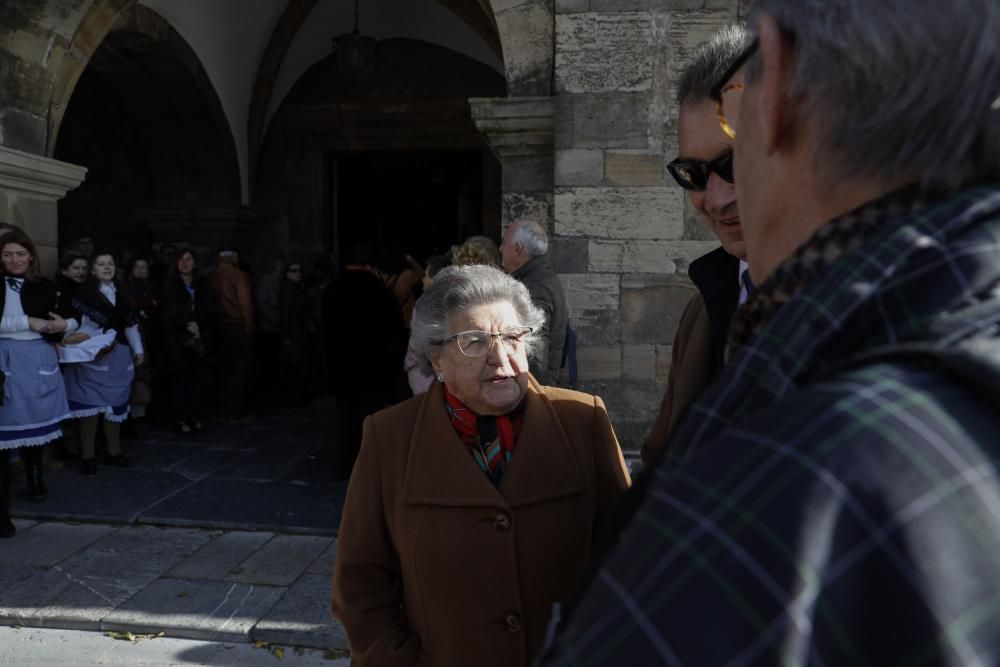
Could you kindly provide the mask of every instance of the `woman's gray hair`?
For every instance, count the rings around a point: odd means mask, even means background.
[[[449,317],[470,307],[498,303],[511,303],[522,325],[534,329],[524,340],[529,356],[533,351],[540,331],[545,321],[544,313],[532,303],[528,290],[522,283],[499,269],[485,265],[467,265],[445,267],[435,276],[432,284],[417,301],[411,325],[411,345],[419,356],[423,370],[428,373],[434,372],[427,353],[441,341],[454,333],[449,328]]]
[[[794,39],[794,68],[788,93],[796,116],[808,119],[810,126],[818,129],[816,151],[817,167],[826,181],[870,177],[889,183],[901,177],[919,180],[925,187],[955,189],[979,182],[1000,181],[1000,4],[995,0],[966,0],[957,3],[929,0],[755,0],[748,24],[755,25],[759,14],[767,14]],[[748,62],[747,81],[755,80],[760,59],[758,54]]]

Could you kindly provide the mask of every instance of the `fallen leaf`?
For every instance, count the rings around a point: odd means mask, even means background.
[[[266,648],[270,646],[270,642],[262,641],[258,640],[253,643],[254,648],[260,649],[262,648]]]
[[[280,646],[275,646],[271,648],[270,652],[279,660],[284,658],[284,649]]]
[[[336,660],[344,658],[350,657],[350,653],[348,650],[336,649],[327,649],[323,656],[325,660]]]

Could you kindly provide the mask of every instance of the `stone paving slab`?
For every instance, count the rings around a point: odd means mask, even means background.
[[[214,526],[229,530],[261,530],[334,536],[339,527],[340,515],[346,490],[345,484],[309,484],[291,481],[269,482],[223,479],[213,476],[193,484],[180,493],[164,499],[141,514],[139,520],[146,523],[186,526]]]
[[[97,476],[84,477],[74,461],[53,461],[47,472],[49,501],[40,505],[25,503],[20,480],[13,508],[18,536],[0,543],[0,622],[36,627],[97,629],[102,627],[147,632],[163,630],[188,637],[217,633],[246,639],[258,627],[258,635],[308,645],[345,649],[346,643],[329,614],[329,584],[346,484],[330,481],[331,436],[335,422],[331,400],[300,409],[283,411],[246,425],[213,425],[205,432],[188,438],[157,429],[123,443],[136,468],[123,470],[99,466]],[[115,526],[94,526],[85,522],[107,522]]]
[[[114,527],[106,525],[74,525],[62,523],[42,523],[28,530],[20,530],[15,539],[0,541],[0,570],[22,563],[27,563],[39,567],[50,567],[94,542],[114,531]]]
[[[25,518],[68,520],[82,520],[107,523],[133,523],[145,509],[191,485],[192,481],[181,475],[161,470],[121,469],[100,467],[96,476],[85,476],[74,470],[66,470],[47,476],[48,500],[42,504],[34,504],[22,499],[12,500],[12,513]]]
[[[16,628],[0,627],[0,665],[12,665],[18,667],[39,667],[91,665],[96,664],[119,667],[174,667],[178,665],[190,665],[218,667],[349,667],[349,658],[330,656],[327,651],[310,649],[298,650],[288,647],[280,660],[266,647],[258,647],[251,643],[217,642],[180,638],[162,637],[132,641],[118,641],[101,633],[58,629]],[[335,655],[345,655],[342,650]]]
[[[227,479],[256,480],[283,480],[316,445],[312,444],[296,447],[286,439],[275,439],[262,442],[252,451],[246,452],[235,458],[228,464],[216,472],[215,477]]]
[[[308,456],[302,459],[287,475],[289,479],[315,483],[329,483],[330,477],[330,471],[335,469],[335,450],[331,447],[316,449]],[[346,482],[344,486],[346,491]]]
[[[5,606],[4,601],[4,592],[10,590],[22,582],[40,575],[45,571],[44,568],[34,566],[26,562],[24,563],[4,564],[0,569],[0,609],[11,609]]]
[[[289,585],[299,578],[313,562],[332,542],[332,538],[311,536],[281,535],[271,540],[226,577],[227,581],[241,582],[279,586]]]
[[[318,575],[323,575],[328,577],[332,577],[334,561],[336,550],[337,541],[335,539],[312,564],[307,570],[305,574]]]
[[[213,447],[208,449],[199,445],[197,453],[182,460],[170,467],[171,471],[181,474],[191,480],[198,481],[207,477],[224,467],[240,455],[237,451]]]
[[[251,632],[251,640],[316,648],[343,648],[348,646],[345,630],[330,614],[331,576],[305,575],[291,587],[278,603],[257,623]]]
[[[106,616],[100,624],[103,630],[154,632],[164,631],[171,636],[211,640],[248,641],[252,627],[285,595],[286,589],[239,583],[192,581],[165,578],[156,581]]]
[[[14,585],[0,597],[0,623],[14,622],[22,625],[89,630],[98,630],[100,621],[116,607],[151,584],[173,566],[181,558],[175,554],[144,554],[139,558],[130,553],[87,550],[70,558],[32,578]]]
[[[16,518],[12,518],[12,522],[15,526],[16,529],[19,534],[29,529],[34,526],[39,522],[31,519],[18,518],[14,517]]]
[[[222,579],[262,546],[274,537],[274,533],[237,531],[222,534],[213,539],[175,567],[167,575],[171,577],[185,579]]]
[[[167,555],[176,557],[178,561],[189,556],[218,535],[219,531],[183,528],[168,528],[156,526],[125,526],[94,543],[91,550],[146,555]]]
[[[127,442],[122,449],[138,469],[154,470],[169,469],[181,462],[204,452],[206,446],[180,442],[173,442],[144,441],[140,442]]]

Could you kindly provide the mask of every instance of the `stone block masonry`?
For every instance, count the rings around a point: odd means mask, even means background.
[[[743,9],[737,0],[555,0],[554,115],[555,178],[552,208],[555,243],[551,258],[565,285],[572,324],[577,332],[579,374],[584,387],[604,396],[624,449],[636,449],[654,417],[670,365],[671,347],[678,320],[694,289],[686,275],[690,262],[719,245],[664,168],[676,154],[676,80],[695,48],[719,28],[737,18]]]

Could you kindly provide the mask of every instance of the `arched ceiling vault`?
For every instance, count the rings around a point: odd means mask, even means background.
[[[273,107],[275,84],[289,48],[310,13],[319,0],[289,0],[271,35],[262,55],[253,86],[253,93],[247,115],[247,137],[249,160],[249,182],[253,183],[257,159],[270,111]],[[501,61],[503,54],[492,11],[488,5],[488,0],[434,0],[460,18],[479,35]]]

